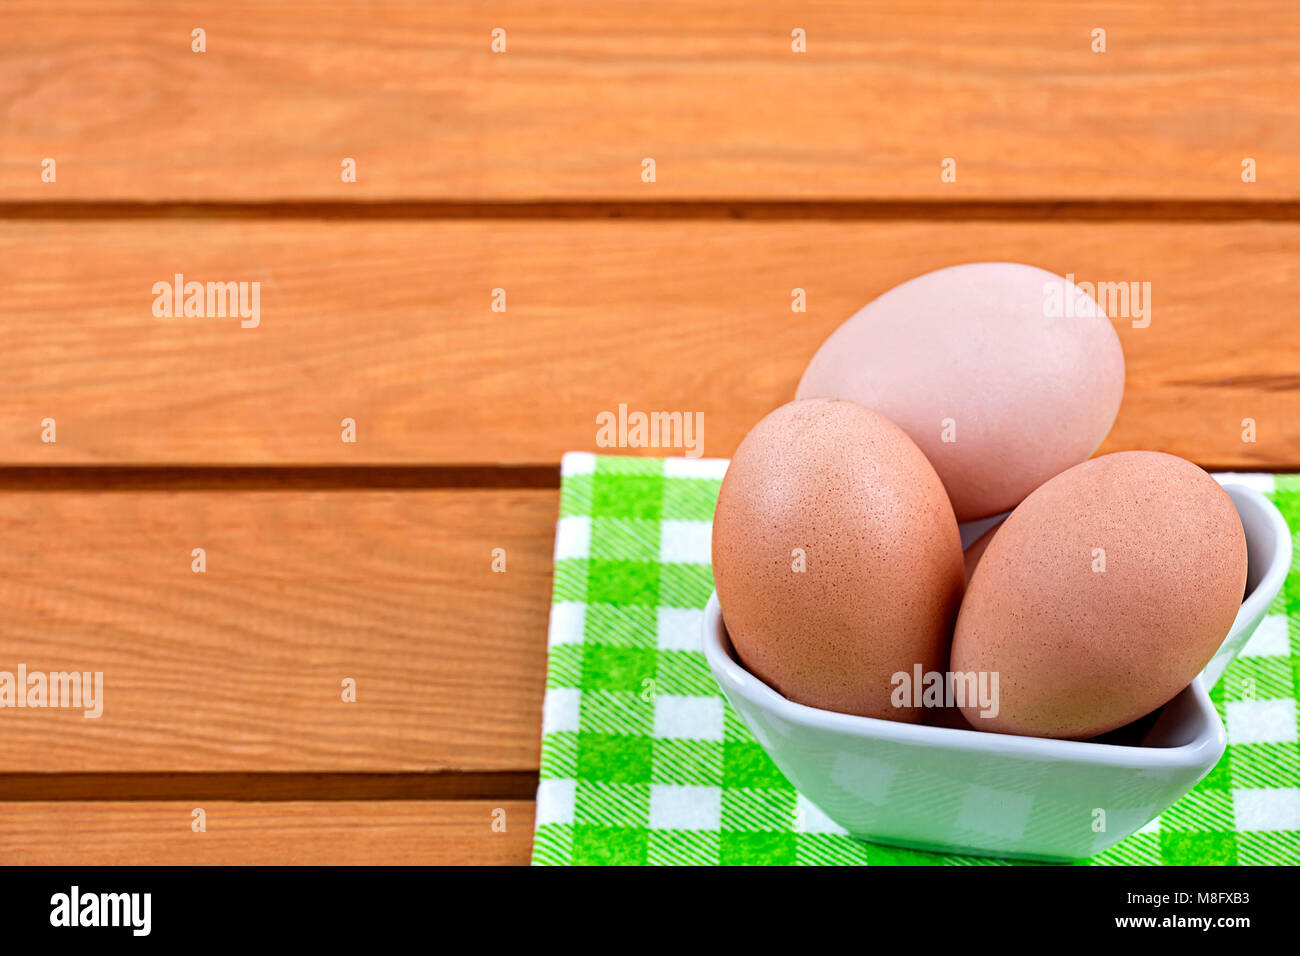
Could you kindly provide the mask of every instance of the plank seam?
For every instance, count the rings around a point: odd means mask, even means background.
[[[222,219],[429,220],[519,220],[566,219],[819,221],[823,220],[1022,221],[1300,221],[1300,201],[1150,200],[1046,200],[688,200],[653,201],[585,200],[505,201],[267,201],[263,202],[199,201],[144,202],[140,201],[0,201],[0,220],[113,220],[195,218]]]
[[[500,489],[559,489],[559,464],[505,465],[117,465],[0,465],[0,491],[73,491],[77,492],[310,490],[327,491],[367,490]]]
[[[481,772],[375,773],[330,772],[312,773],[284,772],[215,773],[192,772],[133,773],[129,772],[87,773],[82,772],[0,773],[0,804],[15,802],[116,802],[168,800],[191,801],[290,802],[433,800],[531,800],[536,796],[538,770]]]

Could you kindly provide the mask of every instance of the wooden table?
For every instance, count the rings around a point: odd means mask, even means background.
[[[790,398],[802,366],[829,331],[880,291],[923,271],[968,260],[1019,259],[1086,281],[1151,282],[1151,324],[1113,317],[1129,363],[1126,402],[1104,450],[1159,448],[1215,468],[1282,470],[1300,467],[1300,6],[1292,0],[1055,4],[821,0],[803,4],[668,0],[628,4],[505,2],[314,3],[9,0],[0,12],[0,670],[92,670],[106,675],[102,718],[67,709],[0,710],[0,861],[33,863],[526,863],[530,852],[559,455],[596,446],[596,414],[618,408],[703,411],[706,455],[727,456],[760,415]],[[261,283],[258,327],[230,317],[156,316],[154,286],[182,273],[188,280]],[[793,289],[805,289],[807,312],[791,311]]]

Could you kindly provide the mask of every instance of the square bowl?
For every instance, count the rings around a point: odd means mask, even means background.
[[[711,595],[703,620],[703,646],[709,666],[722,691],[763,748],[796,788],[836,823],[859,839],[939,852],[1061,862],[1094,855],[1137,831],[1184,795],[1216,765],[1227,745],[1223,725],[1205,689],[1216,681],[1258,625],[1280,589],[1291,561],[1290,533],[1279,511],[1259,493],[1243,485],[1224,485],[1243,521],[1249,557],[1248,581],[1242,606],[1220,649],[1203,673],[1155,714],[1100,741],[1056,740],[896,722],[829,711],[791,702],[750,673],[735,659],[716,594]]]

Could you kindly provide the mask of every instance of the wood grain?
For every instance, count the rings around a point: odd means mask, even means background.
[[[552,465],[570,449],[596,449],[596,415],[618,409],[702,411],[705,455],[727,456],[761,415],[792,397],[802,369],[822,340],[852,312],[893,285],[931,269],[976,259],[1028,261],[1079,280],[1151,283],[1150,326],[1114,316],[1128,362],[1126,399],[1105,451],[1152,447],[1214,467],[1285,470],[1300,465],[1300,340],[1295,330],[1295,289],[1300,286],[1300,224],[1290,222],[904,221],[365,221],[199,218],[131,220],[0,220],[0,337],[0,463],[31,465],[103,464]],[[243,330],[233,318],[155,318],[151,287],[179,272],[192,279],[261,282],[261,325]],[[808,312],[791,312],[791,290],[806,289]],[[57,443],[41,442],[43,418],[57,421]],[[342,419],[357,422],[357,443],[341,442]],[[1244,418],[1256,420],[1257,442],[1242,442]],[[491,311],[493,289],[505,289],[506,312]],[[647,454],[681,454],[681,449],[644,449]]]
[[[163,865],[527,865],[531,851],[533,802],[514,801],[392,801],[261,803],[219,801],[173,802],[0,803],[0,859],[11,865],[110,866]],[[195,807],[206,811],[206,832],[191,829]],[[504,820],[505,831],[493,830],[494,820]]]
[[[161,4],[151,0],[9,0],[0,19],[0,197],[26,200],[401,199],[668,198],[1210,198],[1248,201],[1300,196],[1300,8],[1291,0],[1218,0],[1188,6],[1175,0],[1120,0],[1101,6],[1009,2],[973,9],[961,0],[752,4],[741,0],[650,0],[634,4],[424,2],[267,4],[256,0]],[[342,158],[357,160],[358,182],[341,183]],[[491,52],[491,30],[507,30],[507,53]],[[40,181],[45,156],[57,160],[57,183]],[[1258,182],[1241,182],[1244,157],[1257,160]],[[957,182],[940,181],[944,157],[957,160]],[[207,30],[207,52],[191,52],[193,28]],[[793,29],[806,30],[807,53],[791,52]],[[1092,52],[1094,28],[1107,30],[1107,52]],[[646,156],[658,163],[653,185],[640,179]]]
[[[537,768],[556,492],[548,490],[396,491],[10,492],[0,495],[0,606],[3,610],[0,670],[103,672],[103,716],[88,720],[79,709],[6,709],[0,712],[0,772],[516,771]],[[493,548],[505,549],[506,572],[491,571]],[[206,573],[192,572],[194,548],[205,548]],[[342,702],[342,681],[356,683],[356,703]]]

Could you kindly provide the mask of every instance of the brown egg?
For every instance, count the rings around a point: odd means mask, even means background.
[[[1096,301],[1062,277],[1031,265],[985,261],[936,270],[890,289],[852,316],[825,341],[807,366],[795,397],[838,397],[868,405],[898,424],[926,454],[946,487],[960,523],[1010,510],[1043,482],[1089,457],[1105,438],[1121,405],[1125,362],[1116,332]]]
[[[760,421],[739,446],[721,485],[713,527],[713,573],[725,624],[738,657],[751,672],[792,701],[834,711],[911,722],[921,720],[920,708],[892,706],[895,673],[942,670],[964,584],[959,532],[942,484],[922,453],[895,424],[871,410],[846,400],[807,400],[783,405]]]
[[[1135,451],[1106,455],[1071,468],[1032,493],[999,527],[973,572],[956,626],[950,665],[952,671],[998,674],[997,716],[981,717],[979,707],[962,707],[966,717],[976,729],[1035,736],[1083,739],[1114,730],[1160,707],[1182,690],[1210,660],[1229,630],[1242,600],[1247,572],[1246,536],[1230,498],[1206,472],[1188,461],[1163,453]]]

